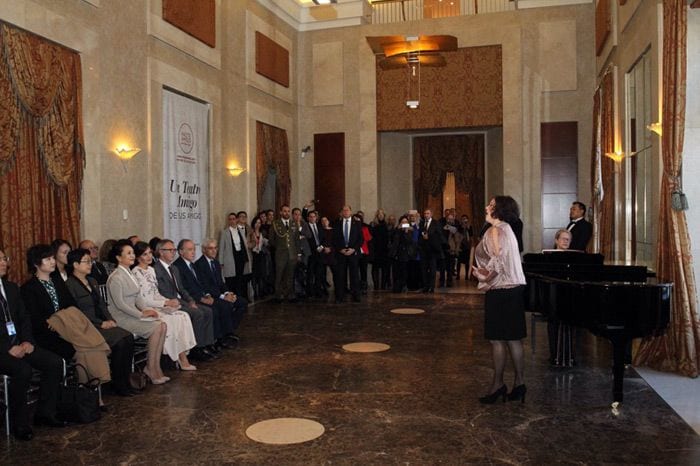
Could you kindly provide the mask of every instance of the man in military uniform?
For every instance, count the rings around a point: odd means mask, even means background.
[[[275,249],[275,262],[276,268],[275,279],[276,301],[280,302],[286,297],[292,302],[296,302],[296,297],[293,286],[294,272],[296,266],[299,260],[300,252],[300,244],[298,227],[290,218],[291,211],[289,205],[283,205],[280,210],[280,217],[274,220],[270,229],[270,243]]]

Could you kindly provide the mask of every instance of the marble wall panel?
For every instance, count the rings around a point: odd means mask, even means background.
[[[313,44],[313,80],[310,84],[313,91],[313,106],[336,105],[342,105],[344,96],[343,91],[344,86],[343,73],[343,43],[339,41],[327,43]]]

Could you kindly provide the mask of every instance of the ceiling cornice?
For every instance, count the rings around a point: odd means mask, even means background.
[[[338,4],[325,6],[314,6],[308,2],[303,5],[297,0],[256,0],[262,5],[298,31],[306,31],[359,25],[367,23],[372,11],[371,6],[367,0],[338,0]]]

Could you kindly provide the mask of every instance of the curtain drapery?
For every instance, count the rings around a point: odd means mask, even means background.
[[[603,195],[596,198],[596,185],[593,186],[594,199],[593,203],[595,239],[594,246],[598,248],[595,252],[602,253],[607,260],[614,259],[615,198],[615,187],[614,183],[615,161],[603,154],[615,152],[614,113],[614,81],[612,71],[608,71],[604,76],[595,98],[594,111],[598,105],[600,110],[594,113],[594,131],[596,131],[592,161],[592,178],[593,184],[599,178],[599,188]],[[600,168],[600,177],[596,176],[596,171]],[[600,166],[597,165],[597,157],[600,161]],[[600,135],[596,133],[599,127]]]
[[[10,279],[21,282],[26,276],[25,251],[33,244],[63,238],[75,244],[80,240],[80,205],[84,163],[81,106],[81,62],[78,54],[54,43],[0,21],[0,209],[3,213],[3,219],[0,223],[0,242],[13,259],[9,274]]]
[[[657,275],[660,281],[674,283],[670,326],[664,335],[643,340],[634,358],[634,364],[648,366],[660,370],[677,372],[694,378],[699,375],[700,343],[700,321],[698,317],[697,298],[691,253],[690,237],[684,211],[673,210],[671,206],[672,193],[678,186],[682,164],[682,154],[684,141],[686,81],[687,5],[686,0],[663,0],[663,53],[662,156],[663,172],[661,182],[658,246],[657,251]]]
[[[484,222],[484,136],[476,134],[464,135],[418,137],[414,139],[414,159],[413,163],[414,189],[415,199],[419,209],[424,208],[429,205],[431,197],[442,197],[443,190],[448,172],[454,172],[456,190],[469,194],[472,202],[472,211],[468,213],[472,224],[479,226]]]
[[[258,209],[269,206],[263,206],[263,196],[267,177],[270,170],[274,170],[276,179],[275,200],[274,210],[278,212],[282,205],[290,203],[290,197],[291,187],[289,153],[287,135],[285,130],[257,121],[256,126],[256,172]]]

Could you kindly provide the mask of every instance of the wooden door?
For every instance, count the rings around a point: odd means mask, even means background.
[[[327,216],[332,222],[337,216],[345,201],[345,140],[344,133],[314,134],[314,179],[316,207],[321,216]]]

